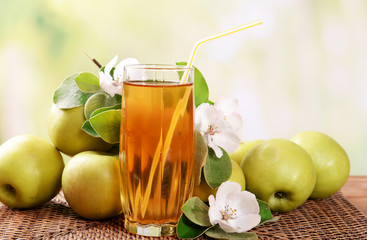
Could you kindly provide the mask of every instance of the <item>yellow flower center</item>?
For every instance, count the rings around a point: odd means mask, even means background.
[[[220,130],[219,132],[218,127],[213,124],[209,125],[209,127],[207,131],[207,134],[212,135],[214,135],[220,133]]]
[[[234,209],[229,206],[229,204],[228,204],[224,207],[225,208],[220,211],[222,215],[222,219],[228,221],[228,220],[236,218],[237,213],[237,209]]]

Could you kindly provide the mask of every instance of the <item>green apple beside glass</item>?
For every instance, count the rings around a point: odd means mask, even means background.
[[[347,180],[349,176],[350,168],[350,164],[348,156],[344,149],[333,139],[325,134],[317,131],[305,131],[299,133],[291,139],[305,149],[311,157],[316,171],[316,185],[310,197],[316,199],[325,198],[330,196],[340,190]]]
[[[316,173],[310,156],[304,149],[290,140],[282,139],[269,139],[258,144],[249,151],[242,162],[241,167],[244,172],[246,183],[246,189],[256,195],[256,197],[268,203],[271,210],[278,212],[287,212],[299,206],[309,198],[314,188],[316,180]]]
[[[94,137],[90,135],[83,130],[81,128],[85,120],[84,113],[84,107],[82,106],[69,109],[62,109],[58,108],[54,103],[50,110],[48,118],[48,131],[51,142],[63,153],[70,156],[73,156],[78,153],[91,150],[96,151],[106,151],[112,147],[112,145],[107,143],[98,137]]]
[[[60,190],[61,186],[61,177],[64,166],[63,160],[61,155],[55,147],[45,140],[39,137],[31,135],[21,135],[11,138],[0,146],[0,202],[12,208],[32,208],[40,206],[52,199]]]
[[[264,140],[258,139],[260,140],[252,140],[241,142],[239,146],[236,151],[233,152],[228,154],[231,159],[238,163],[238,165],[241,165],[241,163],[244,157],[250,149],[259,143],[263,141]]]
[[[212,189],[206,182],[203,176],[202,175],[202,179],[199,185],[194,186],[193,196],[199,197],[203,202],[207,202],[210,195],[214,195],[215,197],[217,190]],[[232,172],[230,177],[228,181],[236,182],[240,184],[241,186],[241,191],[244,191],[246,186],[246,182],[244,174],[242,170],[238,164],[235,161],[231,160],[232,166]]]
[[[122,210],[120,195],[120,181],[119,162],[118,155],[103,152],[87,151],[78,154],[71,158],[65,168],[62,177],[62,187],[65,198],[71,208],[79,215],[88,219],[103,219],[113,217],[119,215]]]

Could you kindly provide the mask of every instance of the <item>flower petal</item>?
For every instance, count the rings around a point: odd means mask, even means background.
[[[231,232],[234,232],[241,233],[246,232],[257,226],[259,224],[261,220],[261,216],[258,214],[250,214],[246,215],[243,215],[236,218],[231,221],[231,226],[232,226],[234,231]]]
[[[230,153],[236,151],[238,147],[241,140],[237,135],[235,132],[230,129],[227,129],[227,130],[220,132],[220,133],[213,136],[212,135],[212,139],[213,143],[217,145],[222,147],[227,153]]]
[[[198,129],[203,131],[207,131],[208,127],[216,122],[218,122],[221,118],[220,112],[213,106],[208,103],[203,103],[196,108],[195,113],[195,126],[199,128]]]
[[[219,148],[216,144],[209,140],[208,142],[208,146],[213,149],[217,158],[221,158],[223,156],[223,152],[222,149]]]
[[[208,198],[210,208],[211,207],[215,207],[216,201],[214,196],[212,195],[211,194]]]
[[[216,207],[216,201],[213,195],[210,195],[208,199],[209,201],[209,210],[208,212],[210,221],[212,225],[214,225],[218,223],[218,222],[222,217],[220,210]]]
[[[237,112],[233,112],[225,117],[226,128],[227,126],[235,131],[239,130],[242,126],[242,119],[241,115]]]
[[[261,216],[259,214],[259,207],[255,195],[247,191],[241,191],[241,186],[236,182],[225,181],[227,182],[222,183],[218,189],[215,199],[212,194],[209,198],[209,217],[212,224],[214,225],[218,223],[221,229],[227,232],[231,233],[235,232],[240,233],[246,232],[259,224],[261,220]]]
[[[123,60],[116,66],[114,73],[114,79],[117,80],[122,81],[123,79],[124,70],[124,66],[129,65],[135,64],[139,64],[139,61],[137,59],[133,58],[127,58]]]
[[[104,69],[104,73],[108,75],[110,75],[110,72],[116,63],[118,58],[118,55],[115,55],[113,59],[109,62],[106,65]]]
[[[259,214],[259,207],[256,197],[253,193],[247,191],[244,191],[237,193],[235,198],[233,199],[231,204],[234,208],[238,209],[238,215],[255,214]]]
[[[235,182],[225,181],[227,182],[223,182],[219,187],[216,194],[216,204],[219,209],[223,209],[226,204],[234,197],[235,197],[237,193],[241,192],[241,187],[239,183]]]
[[[106,77],[100,77],[100,87],[107,93],[113,97],[115,95],[115,91],[116,87],[113,85],[113,81],[112,80],[110,81],[102,80],[107,78]]]
[[[120,86],[115,87],[114,92],[115,94],[122,95],[122,85],[118,85]]]
[[[232,233],[237,231],[237,230],[233,224],[234,221],[232,220],[228,221],[224,220],[220,220],[219,222],[218,220],[218,223],[221,228],[222,229],[226,232]]]
[[[117,55],[109,62],[108,62],[104,69],[104,72],[100,71],[99,74],[99,83],[101,88],[107,93],[113,97],[115,94],[115,87],[113,84],[113,80],[111,74],[110,76],[110,72],[113,67],[117,61],[118,56]]]
[[[220,99],[213,105],[222,111],[225,115],[228,115],[232,113],[237,111],[239,104],[237,99],[228,97],[224,97]]]

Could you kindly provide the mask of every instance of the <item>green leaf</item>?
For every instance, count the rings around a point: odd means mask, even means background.
[[[115,94],[113,98],[116,104],[121,104],[122,102],[122,96],[118,94]]]
[[[110,69],[110,74],[113,78],[115,67],[112,67],[111,71]],[[99,70],[102,71],[104,74],[105,72],[105,66],[104,66]]]
[[[111,109],[113,110],[109,110],[101,112],[95,115],[93,113],[89,120],[91,125],[96,132],[104,141],[112,144],[114,143],[118,143],[120,138],[120,128],[121,112],[120,108],[119,110]]]
[[[232,172],[232,164],[230,158],[226,152],[221,148],[223,152],[223,154],[221,158],[217,158],[213,149],[212,148],[208,148],[208,154],[204,167],[204,175],[205,179],[209,186],[213,189],[215,189],[220,186],[223,182],[227,181],[230,177]]]
[[[209,229],[212,227],[203,227],[193,223],[183,214],[182,214],[177,225],[177,234],[178,238],[183,239],[192,239],[196,238],[200,236],[204,233]]]
[[[195,131],[196,150],[195,153],[195,166],[194,171],[195,181],[195,185],[199,185],[201,181],[201,175],[202,169],[205,163],[208,153],[208,148],[205,142],[205,140],[204,138],[199,131]]]
[[[271,211],[267,203],[265,203],[265,202],[258,199],[257,200],[258,204],[260,209],[259,214],[261,217],[261,219],[260,224],[267,220],[269,220],[273,218],[272,215]]]
[[[108,94],[107,94],[103,92],[100,92],[96,93],[89,98],[85,104],[84,108],[84,112],[86,119],[89,119],[92,113],[96,110],[100,108],[109,107],[113,106],[117,104],[117,101]]]
[[[188,200],[187,200],[182,208],[182,210],[185,215],[189,220],[198,225],[205,227],[211,226],[211,225],[208,212],[209,211],[209,207],[201,200],[197,197],[193,197]]]
[[[196,68],[195,67],[194,74],[194,78],[195,78],[194,82],[194,86],[195,92],[198,92],[197,94],[195,93],[195,105],[197,108],[200,104],[208,102],[209,96],[209,89],[204,77],[203,76],[200,71]]]
[[[82,72],[84,73],[80,73],[77,77],[76,75],[75,79],[74,79],[76,83],[80,90],[86,93],[94,93],[100,90],[99,82],[99,78],[93,74],[88,72]]]
[[[277,217],[273,217],[273,218],[260,223],[259,224],[258,226],[265,223],[269,223],[278,221],[280,218],[279,216],[275,216]]]
[[[200,71],[195,67],[194,68],[194,86],[195,92],[194,90],[195,98],[195,105],[197,108],[200,104],[208,102],[209,96],[209,89],[205,79]],[[186,66],[188,64],[185,62],[177,62],[176,65]]]
[[[97,109],[92,113],[90,117],[92,117],[105,111],[112,110],[120,110],[121,112],[121,104],[117,104],[109,107],[104,107]]]
[[[91,125],[90,121],[88,120],[87,120],[83,123],[82,127],[82,131],[83,130],[89,134],[90,135],[94,137],[99,137],[98,133],[95,131]]]
[[[205,234],[209,237],[216,239],[220,239],[237,240],[256,240],[258,239],[257,234],[253,232],[237,233],[228,233],[223,230],[217,225],[205,232]]]
[[[74,78],[79,74],[72,74],[64,80],[61,84],[56,90],[53,97],[53,100],[57,107],[61,108],[62,109],[68,109],[84,105],[88,99],[92,94],[93,93],[85,93],[81,91],[74,80]]]
[[[270,208],[267,203],[261,200],[257,199],[258,204],[260,209],[259,214],[261,216],[261,220],[259,224],[257,225],[260,225],[266,222],[274,222],[278,220],[280,218],[278,217],[273,217],[271,212]]]
[[[89,120],[87,120],[83,123],[82,128],[82,129],[90,135],[94,137],[100,137],[96,131],[93,128]],[[108,151],[109,153],[113,153],[118,155],[119,153],[119,143],[115,143]]]

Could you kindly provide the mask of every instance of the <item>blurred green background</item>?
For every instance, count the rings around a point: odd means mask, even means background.
[[[120,58],[135,57],[142,63],[174,63],[178,61],[186,61],[195,42],[204,37],[261,18],[265,24],[206,44],[199,49],[194,65],[200,69],[209,84],[211,100],[215,101],[224,96],[234,96],[240,100],[240,110],[244,120],[243,139],[290,138],[302,130],[317,130],[325,133],[337,140],[345,149],[351,158],[351,175],[367,175],[367,1],[329,0],[283,0],[271,1],[229,0],[225,1],[195,0],[176,1],[168,0],[101,1],[71,0],[0,0],[0,144],[14,135],[26,133],[38,135],[48,139],[47,126],[47,117],[54,91],[64,78],[75,72],[86,71],[98,74],[98,68],[86,57],[85,51],[104,65],[117,53]]]

